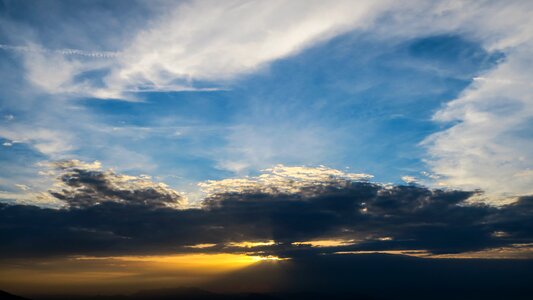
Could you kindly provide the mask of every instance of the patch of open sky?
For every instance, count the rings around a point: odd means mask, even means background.
[[[431,121],[432,114],[445,103],[455,98],[471,81],[473,77],[495,65],[503,56],[498,53],[487,53],[479,45],[456,36],[435,36],[403,42],[387,42],[352,33],[337,38],[321,46],[316,47],[297,56],[274,63],[267,71],[239,82],[235,92],[250,99],[242,117],[242,122],[277,122],[286,118],[299,119],[324,127],[334,133],[342,132],[334,147],[342,149],[325,158],[324,163],[334,167],[350,166],[355,170],[367,172],[384,181],[397,181],[400,174],[416,170],[420,172],[424,167],[421,159],[424,151],[417,144],[429,134],[443,128]]]
[[[16,192],[20,192],[20,188],[17,188],[17,184],[31,187],[33,179],[36,177],[38,170],[37,163],[46,159],[46,157],[34,149],[23,143],[2,138],[0,138],[0,175],[0,199],[7,200],[2,197],[1,192],[7,192],[11,193]]]
[[[430,134],[443,128],[431,120],[432,114],[445,103],[455,98],[471,82],[472,78],[495,65],[503,57],[497,53],[487,53],[477,44],[457,36],[434,36],[408,41],[385,41],[356,33],[350,33],[288,58],[278,61],[258,72],[244,76],[228,85],[227,90],[203,92],[180,92],[142,93],[145,103],[109,101],[83,101],[84,105],[97,116],[98,120],[113,127],[135,129],[143,139],[125,139],[120,142],[133,151],[142,153],[150,157],[161,174],[179,173],[191,180],[220,179],[233,173],[221,166],[220,160],[238,160],[243,146],[250,147],[234,128],[249,129],[259,141],[276,136],[286,137],[272,140],[269,144],[270,161],[265,161],[265,165],[253,165],[249,173],[273,163],[281,163],[289,165],[323,164],[336,168],[350,167],[353,171],[374,174],[377,180],[397,182],[402,175],[417,175],[425,168],[422,159],[425,151],[417,144]],[[314,136],[325,150],[313,152],[314,142],[292,151],[286,146],[299,141],[290,136],[308,130],[325,133]],[[301,155],[302,149],[311,155]]]

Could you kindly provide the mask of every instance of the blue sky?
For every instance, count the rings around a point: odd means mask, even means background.
[[[401,183],[404,176],[412,176],[421,184],[433,187],[481,189],[496,199],[529,194],[533,183],[530,124],[533,116],[531,96],[531,22],[527,16],[532,4],[522,0],[503,9],[500,3],[490,1],[476,4],[413,2],[402,8],[389,1],[351,3],[340,1],[329,4],[318,2],[228,2],[223,4],[208,1],[160,2],[153,6],[145,2],[85,2],[74,4],[68,1],[6,2],[0,8],[0,71],[2,75],[0,102],[2,129],[0,196],[5,201],[28,201],[49,187],[51,180],[42,166],[47,162],[72,159],[88,162],[101,161],[103,168],[137,176],[143,173],[180,191],[196,193],[199,182],[255,175],[276,165],[317,167],[321,165],[347,172],[373,174],[373,181]]]

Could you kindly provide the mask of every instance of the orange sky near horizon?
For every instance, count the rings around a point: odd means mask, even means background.
[[[132,256],[88,257],[84,256],[61,258],[28,260],[24,259],[0,262],[0,280],[2,288],[10,292],[22,295],[57,294],[110,294],[121,293],[128,294],[145,289],[172,288],[183,286],[196,286],[214,279],[225,274],[242,269],[262,261],[276,261],[277,257],[264,257],[241,254],[221,254],[187,254],[152,256]]]
[[[290,259],[286,259],[273,256],[260,256],[252,250],[257,246],[272,245],[273,241],[253,242],[234,243],[233,246],[248,248],[252,251],[246,254],[214,253],[210,254],[196,253],[165,255],[83,256],[74,256],[50,258],[20,259],[0,260],[0,288],[9,292],[24,296],[61,294],[68,295],[131,294],[141,290],[184,287],[201,287],[218,279],[261,262],[271,264],[290,263]],[[504,247],[478,251],[444,255],[436,255],[424,250],[370,251],[355,251],[337,252],[330,254],[382,254],[415,256],[424,259],[531,259],[532,244],[518,244],[511,247]],[[299,244],[306,244],[320,248],[334,246],[354,241],[332,240],[301,241]],[[209,247],[204,245],[195,245],[196,248]]]

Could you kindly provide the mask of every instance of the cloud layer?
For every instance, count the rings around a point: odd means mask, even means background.
[[[184,201],[184,197],[179,193],[171,189],[163,183],[153,183],[148,176],[137,177],[118,174],[112,171],[102,171],[98,162],[90,164],[80,162],[76,160],[70,161],[62,161],[52,164],[61,171],[59,181],[50,192],[52,196],[67,203],[70,208],[84,208],[94,206],[106,202],[113,202],[120,203],[124,205],[138,205],[150,207],[179,207]]]
[[[222,252],[280,256],[284,257],[353,251],[421,251],[435,254],[458,253],[533,243],[532,197],[522,197],[518,202],[498,208],[489,206],[466,204],[474,192],[433,190],[424,187],[385,185],[339,176],[329,177],[320,182],[290,190],[283,187],[292,184],[288,178],[264,183],[265,188],[241,189],[228,189],[223,186],[218,192],[213,189],[200,208],[175,207],[182,198],[178,193],[143,179],[135,179],[107,171],[94,170],[98,165],[75,162],[58,163],[61,187],[49,193],[67,204],[62,209],[50,209],[27,205],[1,205],[0,210],[0,251],[3,257],[73,255],[162,254],[193,252]],[[335,173],[332,169],[317,168],[314,173]],[[287,168],[288,171],[302,170],[312,174],[312,168]],[[273,184],[279,185],[280,189],[273,189]],[[255,181],[260,188],[263,183]],[[277,173],[283,172],[278,166]]]

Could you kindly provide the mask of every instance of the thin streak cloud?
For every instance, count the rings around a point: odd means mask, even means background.
[[[34,46],[16,46],[10,45],[0,44],[0,49],[8,50],[17,52],[40,53],[52,53],[64,55],[70,55],[87,57],[96,58],[114,58],[119,56],[120,54],[119,52],[105,51],[91,51],[76,49],[48,49],[40,47]]]

